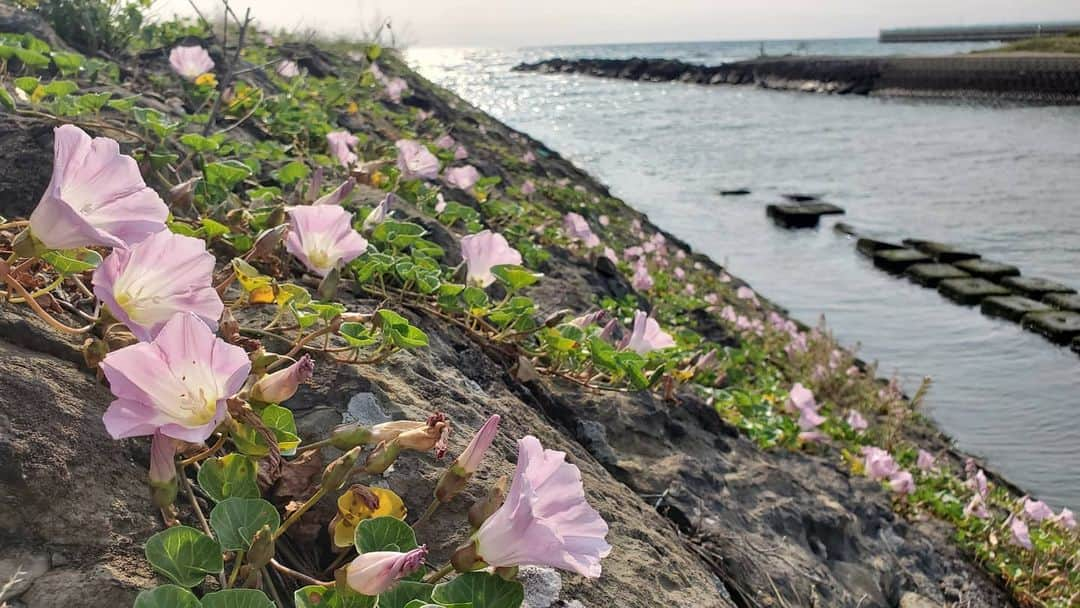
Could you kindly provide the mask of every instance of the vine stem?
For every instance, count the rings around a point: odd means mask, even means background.
[[[325,487],[320,486],[318,490],[283,522],[274,533],[273,539],[276,540],[294,523],[305,513],[329,492]]]
[[[177,466],[177,472],[178,476],[183,482],[185,493],[193,509],[200,524],[207,536],[214,539],[214,535],[206,518],[195,496],[192,484],[186,474],[186,466]],[[226,585],[226,581],[224,572],[219,572],[217,577],[223,589]]]
[[[8,229],[13,228],[17,228],[29,225],[29,220],[18,220],[0,224],[0,230]]]
[[[76,334],[76,335],[85,333],[91,330],[96,324],[92,323],[80,328],[75,328],[68,326],[57,320],[44,310],[28,292],[10,275],[6,264],[0,264],[0,273],[11,288],[17,292],[40,318],[53,328],[65,333]]]
[[[184,466],[198,462],[211,456],[219,449],[223,446],[227,438],[225,434],[222,434],[216,442],[210,447],[196,455],[186,459],[182,460],[180,464]]]
[[[412,525],[415,527],[421,525],[435,513],[441,504],[441,502],[436,498],[434,498],[426,509],[416,521]]]
[[[235,555],[233,568],[232,569],[227,582],[227,587],[231,589],[234,585],[245,556],[245,551],[241,549]]]
[[[284,565],[272,558],[269,563],[271,567],[278,571],[291,577],[311,585],[328,586],[333,586],[335,582],[322,581],[300,572],[292,569]]]
[[[331,444],[331,438],[327,438],[306,445],[300,446],[297,450],[298,453],[302,453],[308,451],[321,448],[327,446]]]
[[[428,583],[434,583],[440,580],[454,570],[452,563],[447,563],[436,571],[431,573],[425,577],[424,576],[423,582]]]

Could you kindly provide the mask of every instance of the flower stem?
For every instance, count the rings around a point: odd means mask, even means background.
[[[427,508],[412,525],[415,527],[421,525],[435,513],[441,504],[441,502],[436,498],[433,499]]]
[[[81,328],[76,328],[70,327],[57,320],[44,310],[28,292],[10,275],[6,263],[0,266],[0,273],[9,286],[20,295],[36,314],[44,321],[53,328],[65,333],[77,334],[81,334],[91,330],[95,324],[91,323]]]
[[[241,549],[235,554],[233,567],[227,582],[227,587],[230,588],[234,586],[237,577],[245,556],[245,551]]]
[[[275,559],[271,559],[269,565],[278,571],[291,577],[311,585],[329,586],[333,586],[334,582],[321,581],[310,576],[287,567],[282,564]]]
[[[424,577],[423,582],[431,584],[440,580],[454,570],[452,563],[447,563],[436,571],[431,573]]]
[[[204,514],[196,499],[192,485],[186,474],[184,466],[177,466],[177,475],[183,483],[185,493],[193,509],[200,524],[207,536],[214,539],[214,535]],[[226,582],[224,572],[220,572],[218,576],[220,584],[224,589]]]
[[[216,442],[210,447],[196,455],[181,461],[180,464],[184,466],[201,461],[211,456],[219,449],[223,446],[227,438],[226,434],[222,434]]]
[[[273,538],[275,541],[277,539],[308,510],[318,502],[323,497],[327,494],[327,489],[321,486],[313,495],[285,520],[274,533]]]
[[[30,224],[28,220],[17,220],[9,222],[0,224],[0,230],[23,227]]]
[[[301,453],[312,450],[321,448],[327,446],[331,444],[331,439],[327,438],[305,445],[303,445],[297,448],[297,453]]]

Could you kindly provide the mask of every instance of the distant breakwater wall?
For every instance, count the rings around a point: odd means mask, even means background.
[[[516,65],[513,70],[544,73],[577,73],[600,77],[653,82],[681,82],[711,85],[756,85],[764,88],[836,94],[953,98],[977,98],[1039,103],[1080,104],[1080,56],[986,54],[926,57],[787,56],[762,58],[708,66],[668,59],[648,58],[614,59],[555,59]]]

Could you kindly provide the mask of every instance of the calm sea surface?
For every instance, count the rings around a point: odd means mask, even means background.
[[[762,46],[757,41],[507,49],[413,49],[407,57],[420,72],[512,126],[538,138],[608,184],[615,194],[751,283],[760,292],[812,325],[821,314],[844,343],[859,344],[862,357],[879,362],[882,374],[897,373],[910,392],[925,375],[934,379],[927,412],[965,449],[985,457],[1014,482],[1054,504],[1080,507],[1080,357],[1008,322],[989,319],[973,309],[956,306],[932,291],[880,272],[854,251],[854,243],[830,229],[830,219],[819,230],[785,231],[766,219],[763,207],[784,192],[814,192],[848,210],[843,220],[883,238],[924,237],[973,248],[988,258],[1019,265],[1026,275],[1049,277],[1080,288],[1080,108],[1000,106],[818,95],[729,87],[624,82],[571,75],[511,73],[514,64],[550,57],[669,57],[708,64],[757,56]],[[949,53],[980,48],[971,44],[883,45],[871,40],[766,41],[766,53],[857,54]],[[720,197],[719,189],[751,188],[749,197]]]

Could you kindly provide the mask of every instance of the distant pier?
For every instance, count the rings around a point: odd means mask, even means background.
[[[885,43],[987,41],[1011,41],[1044,36],[1066,35],[1080,32],[1080,22],[1048,22],[1042,23],[933,27],[919,27],[884,29],[879,32],[879,41]]]

